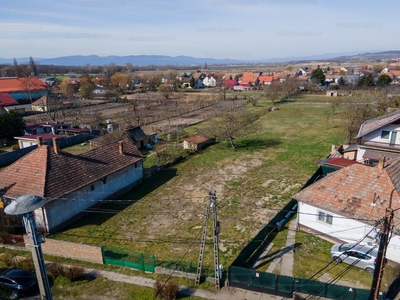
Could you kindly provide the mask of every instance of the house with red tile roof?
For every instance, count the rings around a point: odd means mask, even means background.
[[[0,78],[0,93],[9,93],[15,100],[19,101],[28,100],[32,99],[35,100],[47,94],[50,88],[45,82],[36,77],[18,77],[20,78],[14,77],[7,77],[3,78]]]
[[[205,148],[210,145],[215,143],[215,138],[210,138],[199,132],[197,132],[193,135],[188,137],[183,140],[183,148],[186,149],[191,149],[197,151],[203,150]]]
[[[274,81],[279,81],[279,78],[274,76],[266,76],[260,75],[257,79],[255,83],[257,85],[269,85]]]
[[[293,199],[298,200],[298,224],[301,229],[318,235],[333,242],[346,243],[352,243],[358,241],[376,243],[380,227],[375,227],[376,223],[384,217],[386,210],[390,205],[394,209],[400,208],[400,159],[395,160],[392,164],[385,165],[383,158],[377,167],[355,164],[342,168],[323,177],[294,195]],[[387,258],[400,264],[400,217],[400,211],[396,211],[394,221],[395,228],[387,250]]]
[[[17,105],[19,104],[16,100],[7,93],[0,93],[0,114],[4,114],[8,112],[9,109],[13,108]]]
[[[400,109],[393,112],[379,117],[368,120],[361,125],[357,136],[356,136],[358,147],[356,160],[362,162],[375,165],[378,161],[380,156],[386,156],[387,159],[394,159],[400,156],[400,132]]]
[[[259,72],[244,72],[239,82],[239,83],[246,84],[251,84],[251,85],[255,83],[260,74]]]
[[[53,232],[81,216],[83,211],[97,204],[102,200],[109,199],[129,190],[143,180],[143,161],[144,157],[134,144],[127,139],[123,139],[89,151],[79,155],[73,155],[59,149],[57,141],[53,140],[54,148],[40,143],[36,149],[0,171],[0,196],[8,203],[23,195],[32,194],[47,198],[47,203],[41,208],[34,211],[35,218],[38,226],[43,228],[48,232]]]

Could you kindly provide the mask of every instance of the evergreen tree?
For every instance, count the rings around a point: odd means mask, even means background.
[[[318,65],[317,69],[313,70],[311,74],[311,80],[316,83],[323,84],[325,80],[325,76],[322,70],[321,70],[319,66]]]
[[[386,74],[381,74],[383,75],[380,75],[377,81],[377,85],[381,86],[388,85],[392,82],[392,78]]]
[[[338,81],[338,85],[340,86],[344,86],[346,83],[343,77],[341,76],[339,80]]]
[[[194,77],[191,77],[190,82],[190,87],[193,88],[195,87],[195,81]]]
[[[23,135],[26,125],[22,117],[18,111],[16,110],[12,110],[7,114],[1,114],[0,117],[0,139],[4,138],[12,140],[16,136],[18,136]]]

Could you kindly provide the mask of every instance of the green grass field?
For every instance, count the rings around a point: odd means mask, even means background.
[[[198,255],[198,243],[190,247],[192,241],[200,239],[200,232],[204,221],[205,201],[210,189],[216,189],[219,205],[221,264],[228,265],[233,261],[239,252],[252,238],[291,198],[317,169],[316,162],[328,155],[332,144],[339,144],[344,138],[338,115],[331,116],[328,124],[324,115],[327,105],[282,104],[279,111],[268,112],[253,124],[259,129],[252,135],[236,140],[237,149],[232,149],[225,140],[157,174],[122,197],[123,202],[107,204],[103,206],[107,213],[92,213],[63,232],[53,234],[53,238],[104,246],[129,249],[156,255],[158,259],[180,259],[186,252],[185,261],[197,263]],[[212,246],[206,246],[205,264],[212,264]],[[251,110],[264,110],[272,103],[264,101]],[[202,124],[198,124],[194,129],[202,129]],[[110,213],[114,209],[121,213]]]

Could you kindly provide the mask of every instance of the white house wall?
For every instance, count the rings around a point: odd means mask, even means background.
[[[299,202],[298,209],[298,222],[301,227],[306,227],[317,233],[321,233],[321,239],[325,236],[329,236],[341,241],[350,243],[358,241],[369,233],[368,237],[362,241],[365,243],[368,242],[373,242],[377,232],[372,231],[370,234],[372,227],[354,219],[345,218],[341,216],[322,209],[317,208],[304,203]],[[387,251],[387,258],[400,264],[400,240],[399,236],[393,236],[390,241]],[[318,214],[320,210],[333,216],[332,225],[326,223],[318,220]],[[328,252],[331,249],[327,249]]]
[[[384,131],[391,131],[389,132],[395,131],[399,132],[396,139],[395,144],[400,145],[400,126],[392,125],[388,125],[379,129],[367,134],[363,136],[362,141],[367,141],[383,143],[389,144],[390,142],[390,138],[388,139],[382,139],[381,136],[381,132]],[[366,150],[367,149],[359,145],[357,155],[356,161],[363,161],[363,156]]]
[[[56,227],[61,225],[84,210],[98,203],[99,201],[104,199],[123,190],[129,189],[141,182],[143,174],[142,162],[137,162],[136,169],[134,165],[124,169],[111,175],[107,176],[105,182],[102,180],[97,181],[60,199],[56,199],[45,205],[45,215],[41,212],[41,208],[35,211],[36,224],[41,227],[45,227],[50,232]]]
[[[381,132],[385,130],[388,131],[396,131],[400,132],[400,126],[392,125],[388,125],[365,135],[362,139],[364,141],[370,141],[377,142],[388,143],[389,145],[390,139],[382,139],[381,136]],[[398,144],[400,140],[400,136],[399,133],[396,140],[396,144]]]

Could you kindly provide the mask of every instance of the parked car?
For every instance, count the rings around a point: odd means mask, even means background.
[[[375,266],[378,254],[377,249],[372,246],[368,245],[350,244],[335,244],[331,249],[330,254],[333,259],[338,262],[343,262],[348,264],[353,265],[366,271],[371,274],[374,273]]]
[[[0,268],[0,284],[4,285],[11,289],[11,298],[14,299],[18,297],[28,295],[34,291],[38,289],[38,283],[36,275],[28,271],[22,269],[16,268],[10,268],[12,269],[4,268]]]

